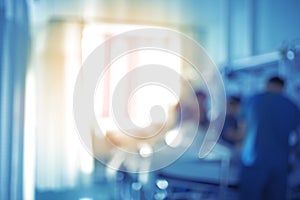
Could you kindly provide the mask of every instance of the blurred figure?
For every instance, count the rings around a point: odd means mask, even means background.
[[[196,95],[199,107],[200,118],[199,122],[199,126],[205,129],[207,129],[209,124],[209,121],[207,115],[207,105],[206,101],[207,97],[205,92],[201,90],[200,90],[196,92]]]
[[[203,90],[196,90],[195,94],[197,102],[195,104],[190,102],[187,98],[192,98],[189,96],[184,96],[176,107],[177,113],[178,115],[176,124],[174,128],[180,127],[180,134],[182,138],[180,142],[180,147],[177,149],[184,148],[188,148],[178,161],[184,161],[187,159],[194,159],[198,160],[199,158],[198,154],[203,142],[203,139],[206,133],[209,124],[209,120],[207,117],[207,104],[206,100],[207,96]],[[196,130],[196,134],[194,134]]]
[[[197,113],[197,108],[193,107],[196,105],[191,105],[189,102],[184,99],[183,99],[176,105],[175,109],[178,116],[177,115],[177,120],[176,125],[177,125],[182,121],[183,123],[187,122],[191,122],[196,123],[199,127],[200,128],[207,129],[209,124],[209,121],[207,115],[207,104],[206,100],[207,96],[205,92],[201,90],[196,90],[195,93],[197,100],[197,104],[199,113]]]
[[[235,148],[239,148],[242,140],[243,138],[243,127],[239,119],[240,108],[241,106],[241,101],[240,97],[235,96],[231,96],[228,98],[227,105],[227,111],[226,115],[223,129],[221,135],[221,142],[230,147]]]
[[[288,142],[289,134],[293,131],[299,129],[300,119],[299,108],[283,94],[285,83],[282,78],[276,76],[269,79],[266,84],[264,93],[255,95],[247,102],[244,115],[246,124],[247,132],[242,153],[242,168],[240,180],[240,199],[247,200],[258,200],[262,199],[279,200],[286,199],[288,167],[289,146]]]

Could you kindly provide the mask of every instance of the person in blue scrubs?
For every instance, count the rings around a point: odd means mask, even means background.
[[[288,164],[289,151],[290,147],[288,142],[289,134],[294,131],[299,131],[300,123],[300,115],[299,108],[288,98],[284,94],[285,81],[280,77],[276,76],[270,78],[266,84],[265,91],[259,94],[255,95],[247,101],[244,114],[247,132],[245,138],[241,157],[242,165],[240,181],[240,199],[248,200],[282,200],[287,198],[287,186]]]

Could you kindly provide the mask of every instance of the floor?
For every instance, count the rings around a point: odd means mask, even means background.
[[[161,200],[165,199],[172,200],[183,200],[204,199],[209,200],[214,199],[235,200],[238,196],[237,189],[233,188],[227,189],[224,193],[223,198],[219,198],[218,194],[220,191],[218,186],[214,185],[209,185],[196,183],[192,183],[178,182],[168,179],[168,187],[165,191],[160,185],[159,189],[157,180],[164,180],[155,173],[151,173],[148,184],[141,186],[136,182],[137,178],[136,174],[127,174],[118,172],[115,179],[108,180],[102,177],[98,177],[94,174],[92,179],[84,184],[72,189],[56,191],[44,191],[36,190],[36,200],[124,200]]]
[[[104,175],[108,168],[96,160],[94,173],[88,177],[82,176],[81,180],[78,187],[72,189],[56,191],[36,191],[36,200],[124,200],[210,200],[218,199],[225,200],[237,200],[239,195],[238,190],[238,180],[232,178],[240,173],[233,173],[236,165],[230,165],[232,170],[227,171],[229,176],[228,183],[231,185],[222,190],[217,182],[220,180],[218,174],[222,174],[223,171],[218,166],[223,162],[219,163],[214,161],[193,161],[188,163],[184,162],[175,163],[160,170],[154,172],[148,173],[147,181],[142,184],[142,180],[140,175],[121,172],[116,172],[114,176],[108,177]],[[291,166],[289,180],[290,187],[288,200],[300,200],[300,158],[297,157]]]
[[[109,180],[105,177],[99,175],[99,173],[92,174],[89,178],[83,177],[81,182],[78,187],[72,189],[56,191],[43,191],[37,190],[35,196],[37,200],[194,200],[199,199],[210,200],[215,199],[230,200],[234,200],[238,199],[238,188],[234,187],[230,187],[222,191],[220,189],[218,185],[198,183],[199,182],[185,182],[181,180],[172,179],[160,176],[158,172],[150,173],[148,183],[142,186],[137,181],[137,174],[129,174],[118,172],[114,178]],[[291,191],[290,200],[300,199],[300,183],[297,187],[293,187]],[[299,175],[292,173],[290,177],[290,182],[299,182]],[[168,183],[166,189],[163,188],[163,184],[166,179]],[[161,184],[157,184],[159,180]]]

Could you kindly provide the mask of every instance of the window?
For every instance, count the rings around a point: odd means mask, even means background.
[[[171,68],[180,74],[182,61],[180,57],[164,51],[150,49],[146,49],[129,53],[112,62],[110,67],[105,72],[103,76],[99,78],[94,100],[95,104],[94,106],[97,119],[101,129],[115,129],[116,125],[112,117],[112,97],[121,79],[127,76],[130,76],[122,87],[124,89],[120,95],[120,102],[125,102],[118,112],[118,115],[126,118],[130,117],[134,124],[140,127],[145,127],[151,123],[150,117],[144,113],[150,113],[150,110],[157,105],[164,109],[167,115],[168,109],[178,101],[178,97],[174,96],[174,92],[179,93],[180,87],[180,80],[177,81],[176,86],[178,91],[169,91],[168,89],[156,84],[147,84],[133,91],[134,82],[141,77],[134,75],[133,70],[139,67],[152,64],[162,65]],[[82,45],[82,60],[84,61],[93,50],[103,42],[117,34],[138,28],[142,28],[144,26],[112,24],[87,24],[83,30]],[[143,40],[158,41],[162,42],[166,49],[172,45],[180,49],[180,41],[176,38],[171,38],[166,35],[160,36],[153,36],[145,35],[144,37],[138,36],[135,38],[126,38],[123,40],[117,41],[116,45],[107,49],[103,59],[109,60],[110,56],[114,49],[122,46],[122,48],[130,48],[131,45],[138,40]],[[158,116],[155,120],[158,123],[165,119]],[[85,80],[88,81],[88,76]]]

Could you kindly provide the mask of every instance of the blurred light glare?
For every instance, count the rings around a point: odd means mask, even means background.
[[[145,145],[141,145],[143,146],[141,147],[139,152],[142,157],[148,157],[152,155],[153,154],[153,150],[151,146],[147,144],[143,144]]]
[[[286,55],[287,59],[290,60],[294,60],[295,56],[295,53],[291,50],[289,50]]]
[[[140,66],[151,65],[161,65],[172,69],[180,75],[181,71],[182,59],[176,55],[162,50],[143,49],[138,51],[129,53],[115,60],[103,76],[104,78],[100,79],[96,89],[94,103],[95,101],[94,109],[97,116],[98,125],[102,118],[107,118],[111,120],[111,114],[110,104],[113,93],[121,79],[128,74],[131,70]],[[150,125],[153,123],[164,123],[168,117],[168,112],[170,107],[178,102],[178,97],[173,93],[180,94],[180,80],[174,80],[176,91],[171,92],[169,88],[166,88],[159,85],[149,85],[132,92],[130,86],[136,80],[143,78],[133,76],[131,80],[128,83],[120,97],[129,103],[128,108],[128,113],[125,113],[126,109],[121,109],[119,115],[127,118],[128,114],[132,122],[138,127],[142,128]],[[84,27],[82,35],[82,61],[85,61],[90,54],[94,50],[107,39],[117,34],[139,28],[145,28],[141,25],[116,24],[96,23],[90,23]],[[158,41],[168,46],[172,45],[173,47],[180,48],[180,40],[177,38],[171,38],[167,35],[145,35],[144,37],[138,36],[137,40],[149,40]],[[128,40],[121,40],[116,43],[117,47],[123,47],[130,46],[133,41],[132,39],[128,38]],[[112,47],[109,51],[112,54],[115,48]],[[151,116],[151,108],[155,108],[152,113],[154,117]],[[110,59],[109,52],[105,59]],[[163,109],[157,109],[158,107]]]
[[[160,179],[156,181],[156,184],[159,189],[163,190],[167,189],[168,185],[169,185],[167,180],[163,179]]]
[[[170,146],[171,147],[175,148],[180,145],[180,144],[182,140],[182,136],[183,135],[179,134],[179,130],[177,129],[173,129],[175,130],[171,130],[166,133],[165,140],[166,144]]]

